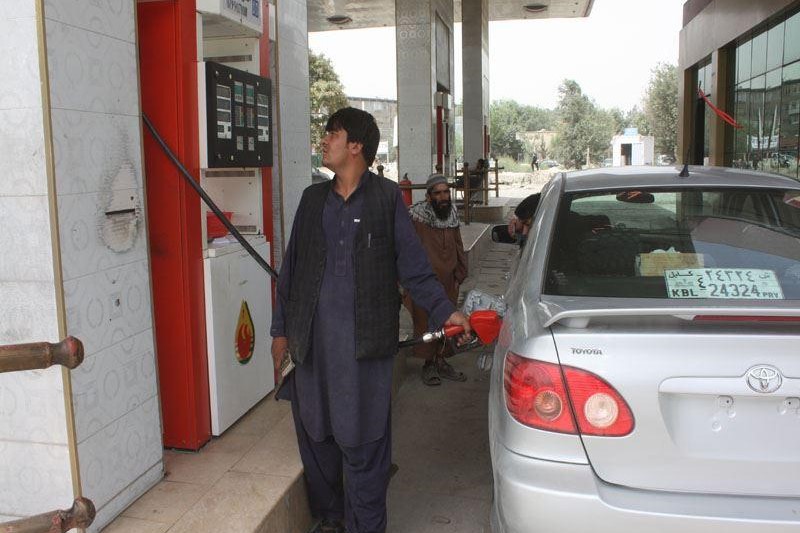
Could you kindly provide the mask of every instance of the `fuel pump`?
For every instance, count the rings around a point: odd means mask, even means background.
[[[265,237],[263,174],[272,164],[271,111],[272,103],[271,79],[260,75],[260,40],[263,28],[261,0],[232,2],[223,0],[197,0],[198,53],[197,72],[200,171],[201,185],[208,195],[260,256],[270,258],[270,244]],[[269,278],[243,247],[232,238],[217,216],[203,206],[203,248],[211,433],[218,436],[274,388],[274,373],[270,354],[268,325],[271,321],[271,284]]]
[[[446,175],[453,175],[453,163],[451,157],[451,147],[453,146],[454,130],[451,126],[451,122],[454,115],[453,100],[452,95],[446,92],[438,91],[435,95],[436,119],[435,135],[436,141],[436,170]]]
[[[196,450],[234,421],[271,390],[273,377],[267,342],[271,308],[270,279],[263,271],[270,261],[270,246],[264,235],[272,236],[271,110],[269,70],[269,31],[272,7],[267,0],[135,1],[142,112],[148,131],[143,138],[147,204],[147,226],[151,261],[152,299],[164,441],[166,447]],[[226,235],[228,231],[245,234],[241,245]],[[257,251],[260,262],[244,256],[245,248]],[[208,211],[211,204],[222,219]]]

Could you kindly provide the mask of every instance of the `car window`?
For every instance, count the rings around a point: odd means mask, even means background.
[[[670,190],[597,191],[567,194],[562,201],[549,252],[544,291],[548,294],[582,296],[668,298],[681,299],[704,298],[735,299],[800,299],[800,191],[726,188],[703,190],[686,188]]]

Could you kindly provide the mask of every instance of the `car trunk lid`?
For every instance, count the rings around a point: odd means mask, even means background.
[[[582,436],[587,455],[598,477],[608,482],[642,489],[784,496],[796,496],[800,467],[800,457],[794,444],[800,440],[800,359],[796,348],[800,339],[800,329],[791,322],[800,315],[797,304],[740,307],[735,305],[678,307],[661,304],[637,307],[628,301],[613,309],[594,301],[543,302],[540,312],[547,313],[561,364],[588,370],[603,378],[621,394],[633,411],[636,426],[631,434],[617,438]]]

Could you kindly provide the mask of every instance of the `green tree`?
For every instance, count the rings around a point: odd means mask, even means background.
[[[344,89],[336,73],[330,60],[322,54],[317,55],[309,51],[310,122],[312,146],[319,146],[328,116],[337,110],[348,105]]]
[[[613,128],[614,134],[621,134],[627,126],[628,122],[626,115],[623,111],[618,108],[613,108],[608,111],[610,117],[613,123]]]
[[[490,107],[490,122],[491,152],[498,156],[503,155],[518,159],[523,155],[529,156],[532,151],[530,144],[520,140],[519,134],[536,131],[543,129],[550,130],[555,122],[555,111],[521,104],[513,100],[499,100],[492,103]]]
[[[637,106],[635,106],[627,112],[625,120],[626,127],[633,127],[638,129],[639,134],[644,135],[652,135],[652,128],[645,112],[644,112]]]
[[[520,125],[524,131],[552,130],[555,124],[555,112],[549,109],[541,108],[534,106],[523,106],[521,110]]]
[[[658,154],[665,154],[675,157],[677,148],[678,98],[678,71],[676,66],[670,64],[660,63],[653,70],[644,100],[644,111],[649,127],[649,134],[654,135],[655,149]]]
[[[520,119],[521,113],[521,108],[520,104],[512,100],[499,100],[490,104],[490,136],[491,144],[490,151],[497,156],[503,155],[507,155],[516,159],[523,153],[524,149],[523,143],[517,138],[517,133],[521,131]]]
[[[565,79],[559,87],[559,103],[556,109],[558,120],[556,127],[556,141],[553,146],[557,157],[566,167],[580,168],[586,161],[588,154],[590,161],[596,161],[603,158],[607,154],[610,141],[615,132],[616,120],[612,112],[598,109],[590,98],[583,93],[578,83],[573,80]]]

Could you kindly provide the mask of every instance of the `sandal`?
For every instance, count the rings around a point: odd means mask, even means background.
[[[430,361],[423,364],[421,376],[423,383],[429,386],[436,386],[441,384],[441,380],[437,366],[434,361]]]
[[[438,375],[442,378],[458,382],[463,382],[467,380],[466,375],[462,372],[458,371],[444,359],[437,359],[437,365]]]

